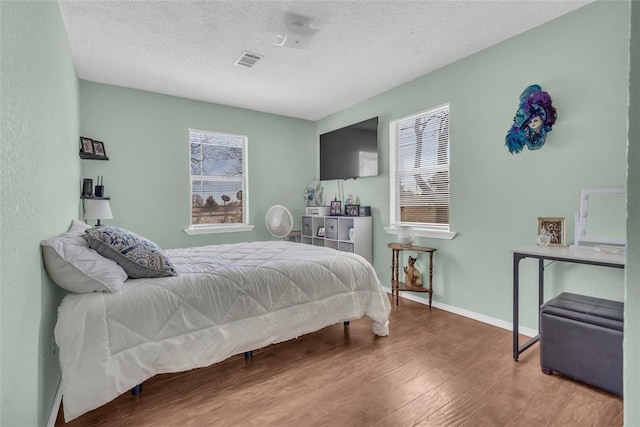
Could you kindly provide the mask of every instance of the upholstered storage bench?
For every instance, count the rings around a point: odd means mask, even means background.
[[[622,371],[623,313],[624,303],[569,293],[563,293],[544,304],[540,310],[540,360],[542,372],[548,374],[556,372],[621,396],[623,391]]]

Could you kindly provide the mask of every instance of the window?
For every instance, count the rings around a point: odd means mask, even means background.
[[[201,228],[232,228],[236,226],[247,225],[246,182],[247,178],[246,167],[246,150],[247,140],[246,136],[195,130],[190,130],[190,169],[191,191],[191,230]]]
[[[415,226],[417,235],[430,235],[419,233],[424,230],[439,232],[443,232],[443,236],[432,236],[437,237],[451,238],[455,235],[449,232],[450,183],[449,166],[449,106],[448,104],[390,122],[390,186],[390,218],[392,226],[399,224]]]

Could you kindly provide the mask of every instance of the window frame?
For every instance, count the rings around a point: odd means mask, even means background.
[[[185,228],[184,232],[190,235],[237,232],[244,232],[253,230],[255,226],[250,224],[249,214],[248,157],[248,135],[190,128],[188,128],[187,148],[189,152],[188,180],[189,190],[189,227]],[[201,224],[193,224],[193,183],[195,175],[191,174],[191,133],[201,133],[219,136],[239,137],[243,139],[242,150],[242,201],[243,219],[242,223],[223,223]],[[200,175],[201,178],[206,175]]]
[[[383,229],[389,234],[398,234],[399,226],[404,225],[409,225],[413,226],[415,236],[426,237],[449,240],[453,239],[456,235],[456,232],[451,231],[451,218],[450,214],[451,202],[451,159],[450,155],[451,127],[449,131],[447,146],[449,152],[448,159],[449,187],[449,223],[440,225],[424,223],[415,223],[401,222],[397,215],[397,183],[399,178],[397,174],[396,165],[397,152],[396,129],[396,125],[401,122],[413,119],[420,116],[426,116],[446,108],[450,119],[451,108],[449,103],[445,103],[389,121],[389,182],[390,186],[389,209],[389,216],[390,226]]]

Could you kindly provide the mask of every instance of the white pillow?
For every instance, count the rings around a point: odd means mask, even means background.
[[[49,275],[56,284],[64,289],[75,293],[104,292],[116,292],[123,286],[127,276],[126,272],[115,262],[100,255],[95,251],[89,248],[87,243],[82,236],[90,226],[79,221],[74,220],[68,232],[59,235],[41,242],[43,256],[45,267]]]

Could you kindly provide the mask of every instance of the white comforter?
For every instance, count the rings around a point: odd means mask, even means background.
[[[115,294],[96,293],[65,296],[60,308],[54,335],[59,346],[65,421],[69,421],[106,403],[157,373],[176,372],[211,365],[233,355],[297,337],[335,323],[367,316],[371,319],[374,333],[383,336],[388,335],[389,300],[371,265],[360,256],[331,249],[289,242],[255,242],[166,250],[179,273],[176,277],[128,280],[123,288]]]

